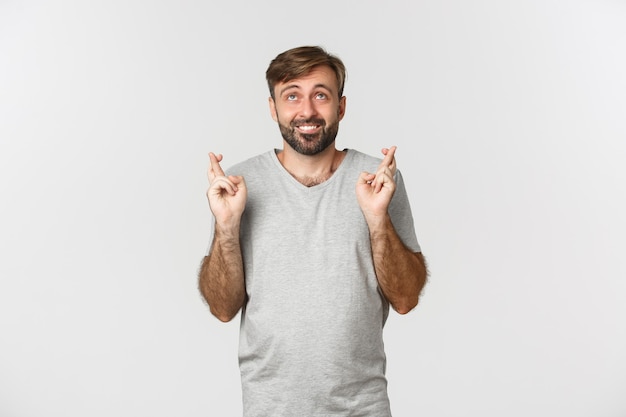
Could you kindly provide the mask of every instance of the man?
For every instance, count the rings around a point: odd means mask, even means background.
[[[239,356],[245,417],[309,416],[390,416],[382,332],[391,305],[398,313],[405,314],[416,306],[427,275],[426,266],[415,235],[410,207],[400,172],[396,172],[395,147],[382,149],[383,161],[354,150],[337,150],[335,144],[338,126],[345,113],[347,99],[342,95],[346,69],[341,61],[318,47],[300,47],[283,52],[272,61],[266,73],[270,93],[269,107],[283,137],[283,149],[270,151],[233,166],[226,175],[221,167],[222,156],[210,153],[208,200],[214,220],[212,244],[199,272],[199,287],[213,314],[222,321],[230,321],[242,308]]]

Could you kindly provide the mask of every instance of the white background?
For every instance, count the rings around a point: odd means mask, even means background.
[[[342,57],[348,68],[347,112],[336,144],[378,155],[381,147],[398,144],[397,158],[411,196],[418,236],[433,274],[417,309],[406,316],[391,315],[385,331],[390,395],[395,416],[626,417],[626,267],[624,262],[626,157],[626,2],[614,0],[418,1],[219,2],[215,1],[0,1],[0,417],[199,416],[237,416],[242,414],[237,359],[238,318],[224,325],[212,317],[196,291],[196,270],[207,247],[208,211],[205,196],[207,151],[223,152],[226,166],[281,144],[279,132],[269,115],[264,72],[271,59],[287,48],[315,43]]]

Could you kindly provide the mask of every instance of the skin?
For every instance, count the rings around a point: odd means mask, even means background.
[[[215,218],[215,232],[214,237],[209,255],[204,258],[199,275],[199,288],[210,308],[211,313],[220,320],[224,322],[230,321],[244,304],[246,299],[244,275],[239,236],[241,214],[244,210],[247,197],[247,190],[243,176],[226,176],[220,165],[223,156],[209,153],[210,165],[208,172],[208,177],[210,186],[206,193],[210,206]]]
[[[315,68],[304,77],[275,85],[275,100],[270,97],[269,102],[271,116],[279,125],[283,139],[283,149],[277,156],[285,169],[304,185],[313,186],[329,179],[345,157],[345,153],[336,149],[334,139],[337,126],[345,114],[346,98],[339,97],[336,79],[330,68],[322,66]],[[357,201],[363,213],[369,229],[374,265],[380,288],[392,307],[400,314],[406,314],[416,306],[427,277],[426,263],[421,253],[413,253],[403,244],[392,225],[388,210],[396,185],[393,178],[397,168],[395,158],[396,146],[381,150],[384,158],[375,173],[362,172],[356,184]],[[210,166],[208,172],[209,186],[207,196],[211,210],[215,218],[215,233],[210,254],[203,259],[199,275],[199,287],[213,314],[222,321],[230,321],[246,302],[245,282],[239,237],[241,215],[245,209],[247,190],[244,178],[240,176],[226,176],[221,167],[222,155],[209,152]]]
[[[385,156],[376,173],[363,172],[359,177],[356,188],[357,199],[368,225],[375,269],[379,285],[384,295],[394,309],[401,314],[406,314],[418,305],[420,293],[426,282],[427,272],[425,260],[420,252],[412,252],[403,244],[392,224],[388,211],[389,204],[395,191],[396,185],[393,179],[396,169],[395,155],[396,147],[394,146],[388,149],[383,147],[382,152]]]
[[[278,155],[279,160],[288,172],[302,183],[309,186],[318,184],[329,178],[343,160],[345,153],[337,150],[334,145],[334,140],[336,133],[336,127],[345,115],[346,97],[339,98],[336,79],[332,70],[327,67],[317,67],[304,77],[284,83],[278,83],[274,88],[276,100],[269,98],[269,104],[271,116],[279,125],[283,139],[283,150]],[[292,134],[301,148],[316,149],[318,143],[323,142],[323,133],[334,130],[333,140],[317,152],[304,154],[293,147],[285,137],[286,131]],[[321,124],[315,120],[321,120]]]

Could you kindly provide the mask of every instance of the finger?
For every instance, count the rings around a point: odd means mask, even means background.
[[[245,181],[243,177],[244,176],[239,176],[229,175],[227,178],[233,185],[235,191],[238,191],[240,187],[245,188]]]
[[[388,166],[391,171],[392,176],[395,176],[395,174],[397,170],[397,164],[395,156],[395,150],[396,148],[394,146],[394,155],[392,159],[390,164]]]
[[[223,177],[216,177],[216,178],[209,188],[208,193],[213,194],[220,195],[225,192],[230,195],[235,195],[238,190],[237,186],[227,178],[222,176]]]
[[[394,157],[397,147],[398,146],[393,146],[390,148],[384,148],[383,147],[382,152],[385,156],[381,164],[381,166],[391,166],[394,162]]]
[[[224,176],[224,172],[221,168],[220,163],[223,158],[222,154],[217,154],[217,155],[210,151],[209,156],[210,162],[210,166],[208,172],[209,182],[213,181],[215,177],[220,176]]]
[[[221,162],[223,158],[223,155],[221,154],[215,154],[211,152],[210,151],[209,155],[213,154],[216,158],[218,162]]]
[[[381,151],[385,156],[383,160],[379,166],[379,168],[387,167],[391,169],[393,175],[395,175],[396,169],[395,153],[397,148],[395,145],[390,148],[383,148]]]
[[[378,170],[376,174],[375,178],[372,184],[374,188],[374,192],[378,193],[383,187],[386,183],[393,182],[393,172],[389,167],[385,167]]]
[[[375,174],[373,174],[366,172],[362,172],[359,177],[358,180],[358,184],[371,184],[372,182],[375,178]]]
[[[217,177],[215,181],[219,188],[226,191],[229,195],[234,195],[238,192],[240,188],[245,188],[245,181],[243,176],[238,176],[230,175],[226,177]]]

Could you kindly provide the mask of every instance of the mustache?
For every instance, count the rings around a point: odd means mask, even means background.
[[[316,118],[308,118],[310,119],[305,119],[295,120],[290,123],[291,127],[295,127],[303,125],[319,125],[323,127],[326,125],[325,121],[324,119]]]

